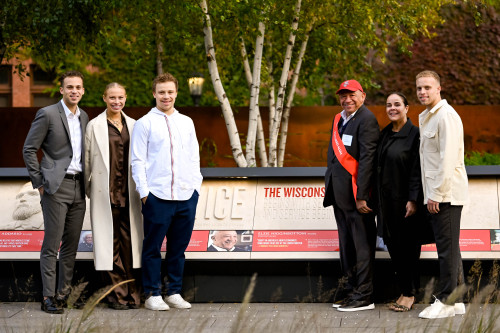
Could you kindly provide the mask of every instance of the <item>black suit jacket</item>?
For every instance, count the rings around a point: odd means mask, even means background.
[[[350,119],[344,130],[343,135],[352,135],[352,140],[351,145],[346,147],[347,152],[359,162],[357,181],[357,199],[369,201],[371,195],[372,183],[373,166],[380,129],[376,118],[372,112],[363,104],[357,111],[353,118]],[[330,138],[328,153],[327,169],[325,175],[325,185],[326,189],[323,203],[324,207],[334,205],[344,210],[352,210],[356,208],[352,185],[352,177],[344,168],[337,159],[333,151],[332,143]]]

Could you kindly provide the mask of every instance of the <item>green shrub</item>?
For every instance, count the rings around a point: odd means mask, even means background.
[[[494,154],[483,152],[471,151],[473,152],[467,152],[465,155],[465,165],[500,165],[500,154]]]

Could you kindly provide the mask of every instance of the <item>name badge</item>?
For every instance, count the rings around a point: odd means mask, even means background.
[[[351,146],[352,140],[352,135],[348,135],[344,134],[342,137],[342,141],[345,147],[346,146]]]

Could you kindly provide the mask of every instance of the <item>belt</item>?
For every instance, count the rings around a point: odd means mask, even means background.
[[[80,180],[81,178],[81,173],[74,174],[70,174],[69,173],[65,174],[64,178],[67,179],[71,179],[77,181],[75,180]]]

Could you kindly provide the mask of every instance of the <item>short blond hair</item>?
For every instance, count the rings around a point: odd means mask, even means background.
[[[430,70],[426,70],[424,71],[423,71],[418,74],[417,73],[416,79],[418,79],[422,77],[433,77],[437,82],[440,86],[440,76],[435,72]]]

